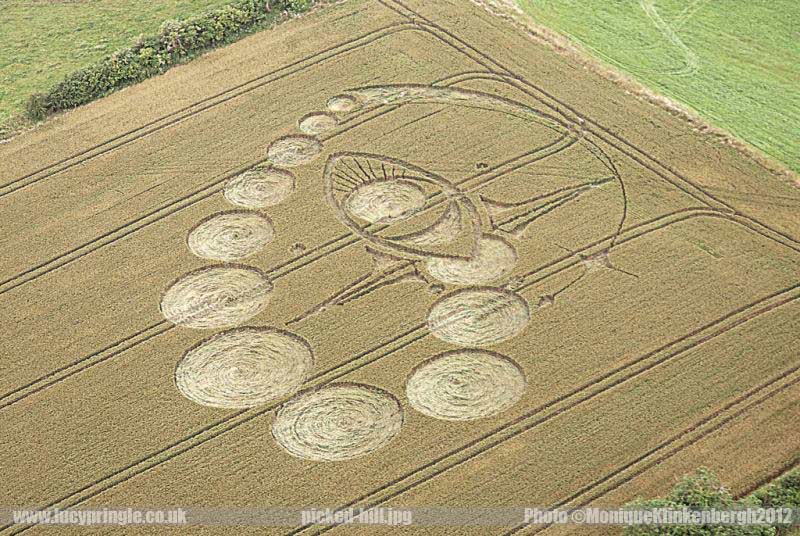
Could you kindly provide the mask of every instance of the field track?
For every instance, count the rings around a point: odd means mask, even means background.
[[[794,342],[800,323],[799,193],[732,149],[717,145],[670,115],[627,96],[612,84],[574,66],[466,1],[351,0],[287,23],[61,117],[0,147],[0,245],[0,321],[11,329],[1,343],[0,409],[3,494],[0,504],[57,507],[162,505],[209,506],[425,506],[482,507],[570,505],[627,501],[637,493],[664,493],[675,476],[698,465],[746,465],[736,489],[746,490],[798,460],[789,429],[798,416],[800,364]],[[276,327],[306,339],[314,352],[313,369],[300,385],[304,391],[348,381],[373,386],[394,395],[403,407],[402,429],[382,450],[343,462],[321,462],[290,457],[269,432],[277,412],[293,393],[253,407],[213,408],[193,403],[176,388],[176,366],[186,351],[216,332],[177,325],[159,309],[185,276],[218,264],[191,254],[186,234],[213,214],[231,210],[226,185],[251,167],[286,157],[266,152],[273,142],[296,133],[297,123],[341,92],[383,91],[362,110],[338,117],[334,128],[315,135],[324,157],[290,166],[297,190],[282,203],[262,209],[275,233],[263,251],[240,262],[270,281],[271,301],[243,325]],[[380,248],[416,231],[410,222],[375,222],[354,230],[328,209],[336,189],[323,196],[323,181],[340,169],[346,182],[378,163],[443,178],[463,195],[424,190],[416,219],[444,223],[455,202],[477,227],[508,244],[514,260],[495,286],[471,285],[477,295],[517,295],[525,304],[524,331],[492,342],[491,350],[514,361],[526,377],[525,393],[505,411],[469,423],[435,420],[409,406],[404,383],[420,361],[459,347],[425,318],[463,287],[461,271],[436,289],[433,266],[417,259]],[[767,422],[775,435],[761,460],[750,458],[761,442],[752,422]],[[704,445],[720,442],[744,445],[716,458]],[[268,528],[276,534],[318,533],[321,526]],[[36,533],[41,527],[5,525],[0,534]],[[495,526],[498,534],[556,529]],[[338,169],[328,153],[354,165]],[[205,527],[203,533],[226,533],[225,527]]]

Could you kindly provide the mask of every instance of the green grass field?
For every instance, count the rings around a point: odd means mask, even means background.
[[[800,119],[800,33],[800,5],[794,0],[613,0],[592,2],[584,0],[517,0],[518,4],[539,24],[569,37],[609,64],[627,73],[655,91],[687,106],[713,124],[725,129],[796,171],[800,171],[800,153],[797,142]]]
[[[23,112],[26,99],[33,93],[47,90],[67,74],[84,67],[119,48],[129,45],[140,34],[154,32],[165,20],[189,16],[225,4],[230,0],[80,0],[60,1],[54,0],[0,1],[0,118],[0,131]]]

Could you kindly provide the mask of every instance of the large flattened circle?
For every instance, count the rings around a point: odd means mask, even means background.
[[[495,236],[485,235],[477,242],[474,255],[469,259],[438,257],[432,257],[426,260],[426,268],[429,274],[439,281],[450,284],[459,285],[472,285],[493,282],[509,274],[514,268],[517,262],[517,255],[515,250],[507,241]]]
[[[277,139],[270,145],[267,151],[267,156],[270,162],[276,166],[291,167],[302,165],[312,161],[322,150],[323,146],[321,142],[314,137],[301,135],[296,136],[288,136]]]
[[[199,329],[207,329],[236,326],[255,316],[268,302],[273,286],[264,273],[257,269],[241,265],[215,265],[190,272],[179,278],[167,289],[162,298],[160,308],[165,318],[176,325]]]
[[[175,382],[180,392],[189,399],[201,405],[220,408],[243,408],[256,406],[292,393],[302,385],[313,366],[313,354],[310,346],[305,340],[294,334],[270,328],[245,327],[233,329],[216,335],[200,343],[188,351],[176,367]]]
[[[398,400],[387,392],[372,386],[353,383],[338,383],[301,394],[284,404],[277,413],[272,429],[273,436],[281,447],[293,456],[303,459],[317,461],[343,461],[363,456],[383,447],[391,441],[400,430],[403,422],[403,410]]]
[[[443,341],[467,347],[480,347],[493,345],[512,338],[524,330],[530,319],[529,307],[525,299],[513,292],[491,287],[473,287],[450,293],[435,302],[428,313],[427,324],[430,331],[433,335]]]
[[[423,209],[426,202],[426,198],[424,190],[412,181],[399,179],[368,183],[357,188],[348,196],[345,202],[346,209],[355,216],[371,223],[391,223],[404,220]]]
[[[268,207],[280,204],[295,191],[295,177],[290,171],[269,166],[256,166],[236,176],[227,183],[224,189],[224,195],[227,200],[235,205],[246,208],[255,209]]]
[[[412,407],[424,414],[441,420],[462,421],[478,419],[502,412],[520,399],[526,388],[526,381],[522,369],[509,358],[493,352],[472,349],[451,351],[440,354],[417,366],[410,375],[406,387],[407,398]]]
[[[274,226],[268,218],[256,212],[250,211],[232,211],[215,214],[203,220],[190,231],[187,241],[188,248],[196,255],[202,258],[228,262],[239,260],[254,254],[271,242],[274,236]]]

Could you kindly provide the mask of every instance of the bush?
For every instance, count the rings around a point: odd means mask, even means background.
[[[33,120],[39,120],[44,119],[47,115],[46,95],[41,93],[36,93],[30,96],[26,104],[26,115]]]
[[[800,469],[796,469],[759,490],[754,494],[765,508],[773,507],[776,508],[789,508],[800,509]]]
[[[165,21],[156,35],[140,36],[132,46],[117,51],[93,65],[70,74],[47,92],[31,95],[26,106],[26,113],[32,120],[40,120],[51,114],[76,107],[101,97],[118,89],[164,72],[172,66],[204,50],[224,44],[269,22],[280,12],[299,13],[309,9],[315,0],[239,0],[228,5],[185,20]]]
[[[693,475],[684,477],[665,499],[637,500],[625,506],[632,508],[668,508],[678,510],[684,508],[696,510],[713,509],[731,509],[761,506],[758,500],[752,497],[739,501],[735,500],[727,489],[723,487],[716,477],[708,469],[701,468]],[[626,527],[624,533],[628,536],[656,536],[660,535],[691,536],[711,535],[720,536],[772,536],[776,534],[776,527],[754,526],[722,526],[674,525],[672,526],[634,526]]]
[[[633,508],[679,508],[701,509],[718,508],[733,509],[739,507],[787,508],[800,509],[800,469],[796,469],[741,500],[735,500],[710,471],[701,468],[695,475],[685,477],[665,499],[636,500],[626,506]],[[686,526],[656,527],[626,527],[625,535],[703,535],[707,534],[722,535],[774,535],[781,536],[799,533],[795,529],[785,525],[772,527],[698,527]]]
[[[763,508],[791,508],[795,510],[795,517],[800,509],[800,469],[795,469],[782,477],[755,492],[753,495]],[[776,534],[780,536],[800,533],[795,526],[794,530],[789,526],[784,525],[778,527]]]

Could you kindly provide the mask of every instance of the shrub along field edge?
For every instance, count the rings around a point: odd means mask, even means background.
[[[800,467],[796,467],[750,494],[737,500],[731,494],[708,469],[700,467],[695,474],[684,476],[681,480],[665,498],[647,499],[638,498],[625,506],[632,508],[667,508],[678,509],[685,508],[698,510],[715,508],[722,509],[751,508],[800,509]],[[657,526],[627,526],[624,532],[626,536],[655,536],[663,534],[721,535],[774,536],[788,536],[796,533],[800,524],[794,519],[791,524],[755,527],[739,526],[675,526],[668,529]]]
[[[26,105],[26,114],[29,120],[38,121],[58,112],[78,107],[124,87],[163,73],[170,68],[186,61],[205,51],[231,42],[265,27],[288,15],[297,14],[308,11],[317,0],[237,0],[228,5],[182,20],[170,20],[163,23],[157,34],[140,36],[132,46],[118,50],[94,64],[70,74],[48,91],[31,95]]]

